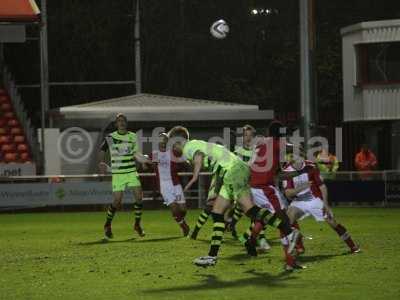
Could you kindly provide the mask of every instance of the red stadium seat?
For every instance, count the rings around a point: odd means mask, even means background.
[[[0,127],[2,127],[6,126],[8,120],[3,116],[4,117],[0,117]]]
[[[25,162],[30,161],[30,156],[29,152],[23,152],[19,154],[20,158],[20,161]]]
[[[0,135],[0,144],[7,144],[11,142],[11,137],[7,135]]]
[[[0,109],[3,113],[4,112],[12,111],[13,109],[11,104],[9,103],[3,103],[0,105]]]
[[[0,97],[0,104],[6,103],[10,103],[10,98],[8,96],[2,95]]]
[[[0,95],[7,95],[7,91],[5,89],[1,88],[0,89]]]
[[[3,115],[3,118],[10,119],[16,119],[16,117],[14,113],[15,112],[9,111],[7,113],[6,111]]]
[[[28,152],[29,150],[29,148],[27,144],[23,143],[19,144],[18,143],[17,148],[18,152]]]
[[[1,145],[1,148],[0,148],[3,153],[10,153],[15,151],[15,145],[13,144],[5,144]]]
[[[18,127],[19,125],[19,123],[17,119],[13,118],[14,119],[10,119],[7,123],[8,126],[11,127]]]
[[[4,157],[4,160],[8,163],[12,162],[16,162],[18,158],[18,154],[14,152],[9,152],[11,153],[6,153]]]
[[[18,135],[14,136],[14,140],[13,138],[14,143],[18,144],[26,142],[25,141],[25,136],[21,135]]]
[[[21,128],[19,127],[14,127],[10,129],[10,134],[15,136],[19,135],[23,135],[23,132]]]
[[[0,127],[0,135],[6,135],[8,132],[8,128],[6,127]]]

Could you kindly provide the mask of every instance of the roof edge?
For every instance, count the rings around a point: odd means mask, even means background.
[[[340,32],[342,36],[355,32],[360,31],[367,29],[379,28],[392,27],[400,27],[400,19],[392,19],[390,20],[382,20],[374,21],[362,22],[351,25],[341,28]]]
[[[240,107],[247,107],[247,108],[251,107],[254,109],[258,109],[258,105],[251,104],[247,104],[228,102],[213,100],[201,99],[191,98],[179,97],[164,95],[151,94],[145,93],[140,93],[142,94],[137,94],[120,97],[115,98],[96,101],[75,105],[60,107],[59,110],[74,109],[85,109],[92,108],[97,105],[108,104],[118,101],[124,100],[128,98],[137,98],[145,96],[146,97],[161,97],[167,99],[177,100],[191,102],[199,102],[205,105],[209,104],[209,105],[214,107],[220,105],[226,108],[230,106]],[[164,106],[167,107],[171,110],[171,106]],[[125,105],[123,109],[126,109]],[[142,106],[145,107],[147,106]]]

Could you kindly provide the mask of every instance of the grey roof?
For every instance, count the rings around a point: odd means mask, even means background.
[[[84,108],[88,107],[92,108],[97,107],[101,108],[110,107],[157,107],[155,108],[164,107],[169,107],[173,106],[184,107],[188,107],[210,105],[214,107],[218,106],[222,106],[226,108],[228,106],[232,107],[234,106],[247,107],[251,107],[253,108],[258,106],[252,105],[248,105],[217,101],[209,100],[204,100],[189,98],[167,96],[150,94],[139,94],[135,95],[131,95],[123,97],[104,100],[87,103],[73,106],[65,107],[63,108],[70,108],[74,107],[79,108]]]
[[[197,120],[199,121],[216,120],[273,119],[273,111],[269,110],[259,110],[258,105],[249,105],[217,101],[195,99],[148,94],[139,94],[124,97],[92,102],[78,105],[62,107],[58,109],[65,119],[95,119],[108,118],[119,112],[123,112],[130,120],[141,121],[186,121]]]

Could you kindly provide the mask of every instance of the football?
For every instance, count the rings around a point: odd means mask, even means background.
[[[229,33],[229,27],[225,20],[220,19],[212,24],[210,28],[210,32],[213,37],[217,39],[222,39],[226,38],[228,33]]]

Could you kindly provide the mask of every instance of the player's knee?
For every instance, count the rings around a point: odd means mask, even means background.
[[[212,199],[208,199],[206,205],[208,207],[210,207],[210,212],[211,210],[214,205],[216,198],[210,198]]]
[[[251,219],[253,223],[258,217],[258,214],[260,210],[257,206],[254,206],[252,207],[246,211],[245,210],[245,215]],[[262,218],[261,216],[260,218]]]
[[[180,210],[179,206],[174,203],[173,202],[170,206],[170,207],[172,214],[175,214],[179,212]]]
[[[114,199],[113,204],[114,207],[118,210],[120,210],[122,205],[122,201],[120,200],[118,200]]]

